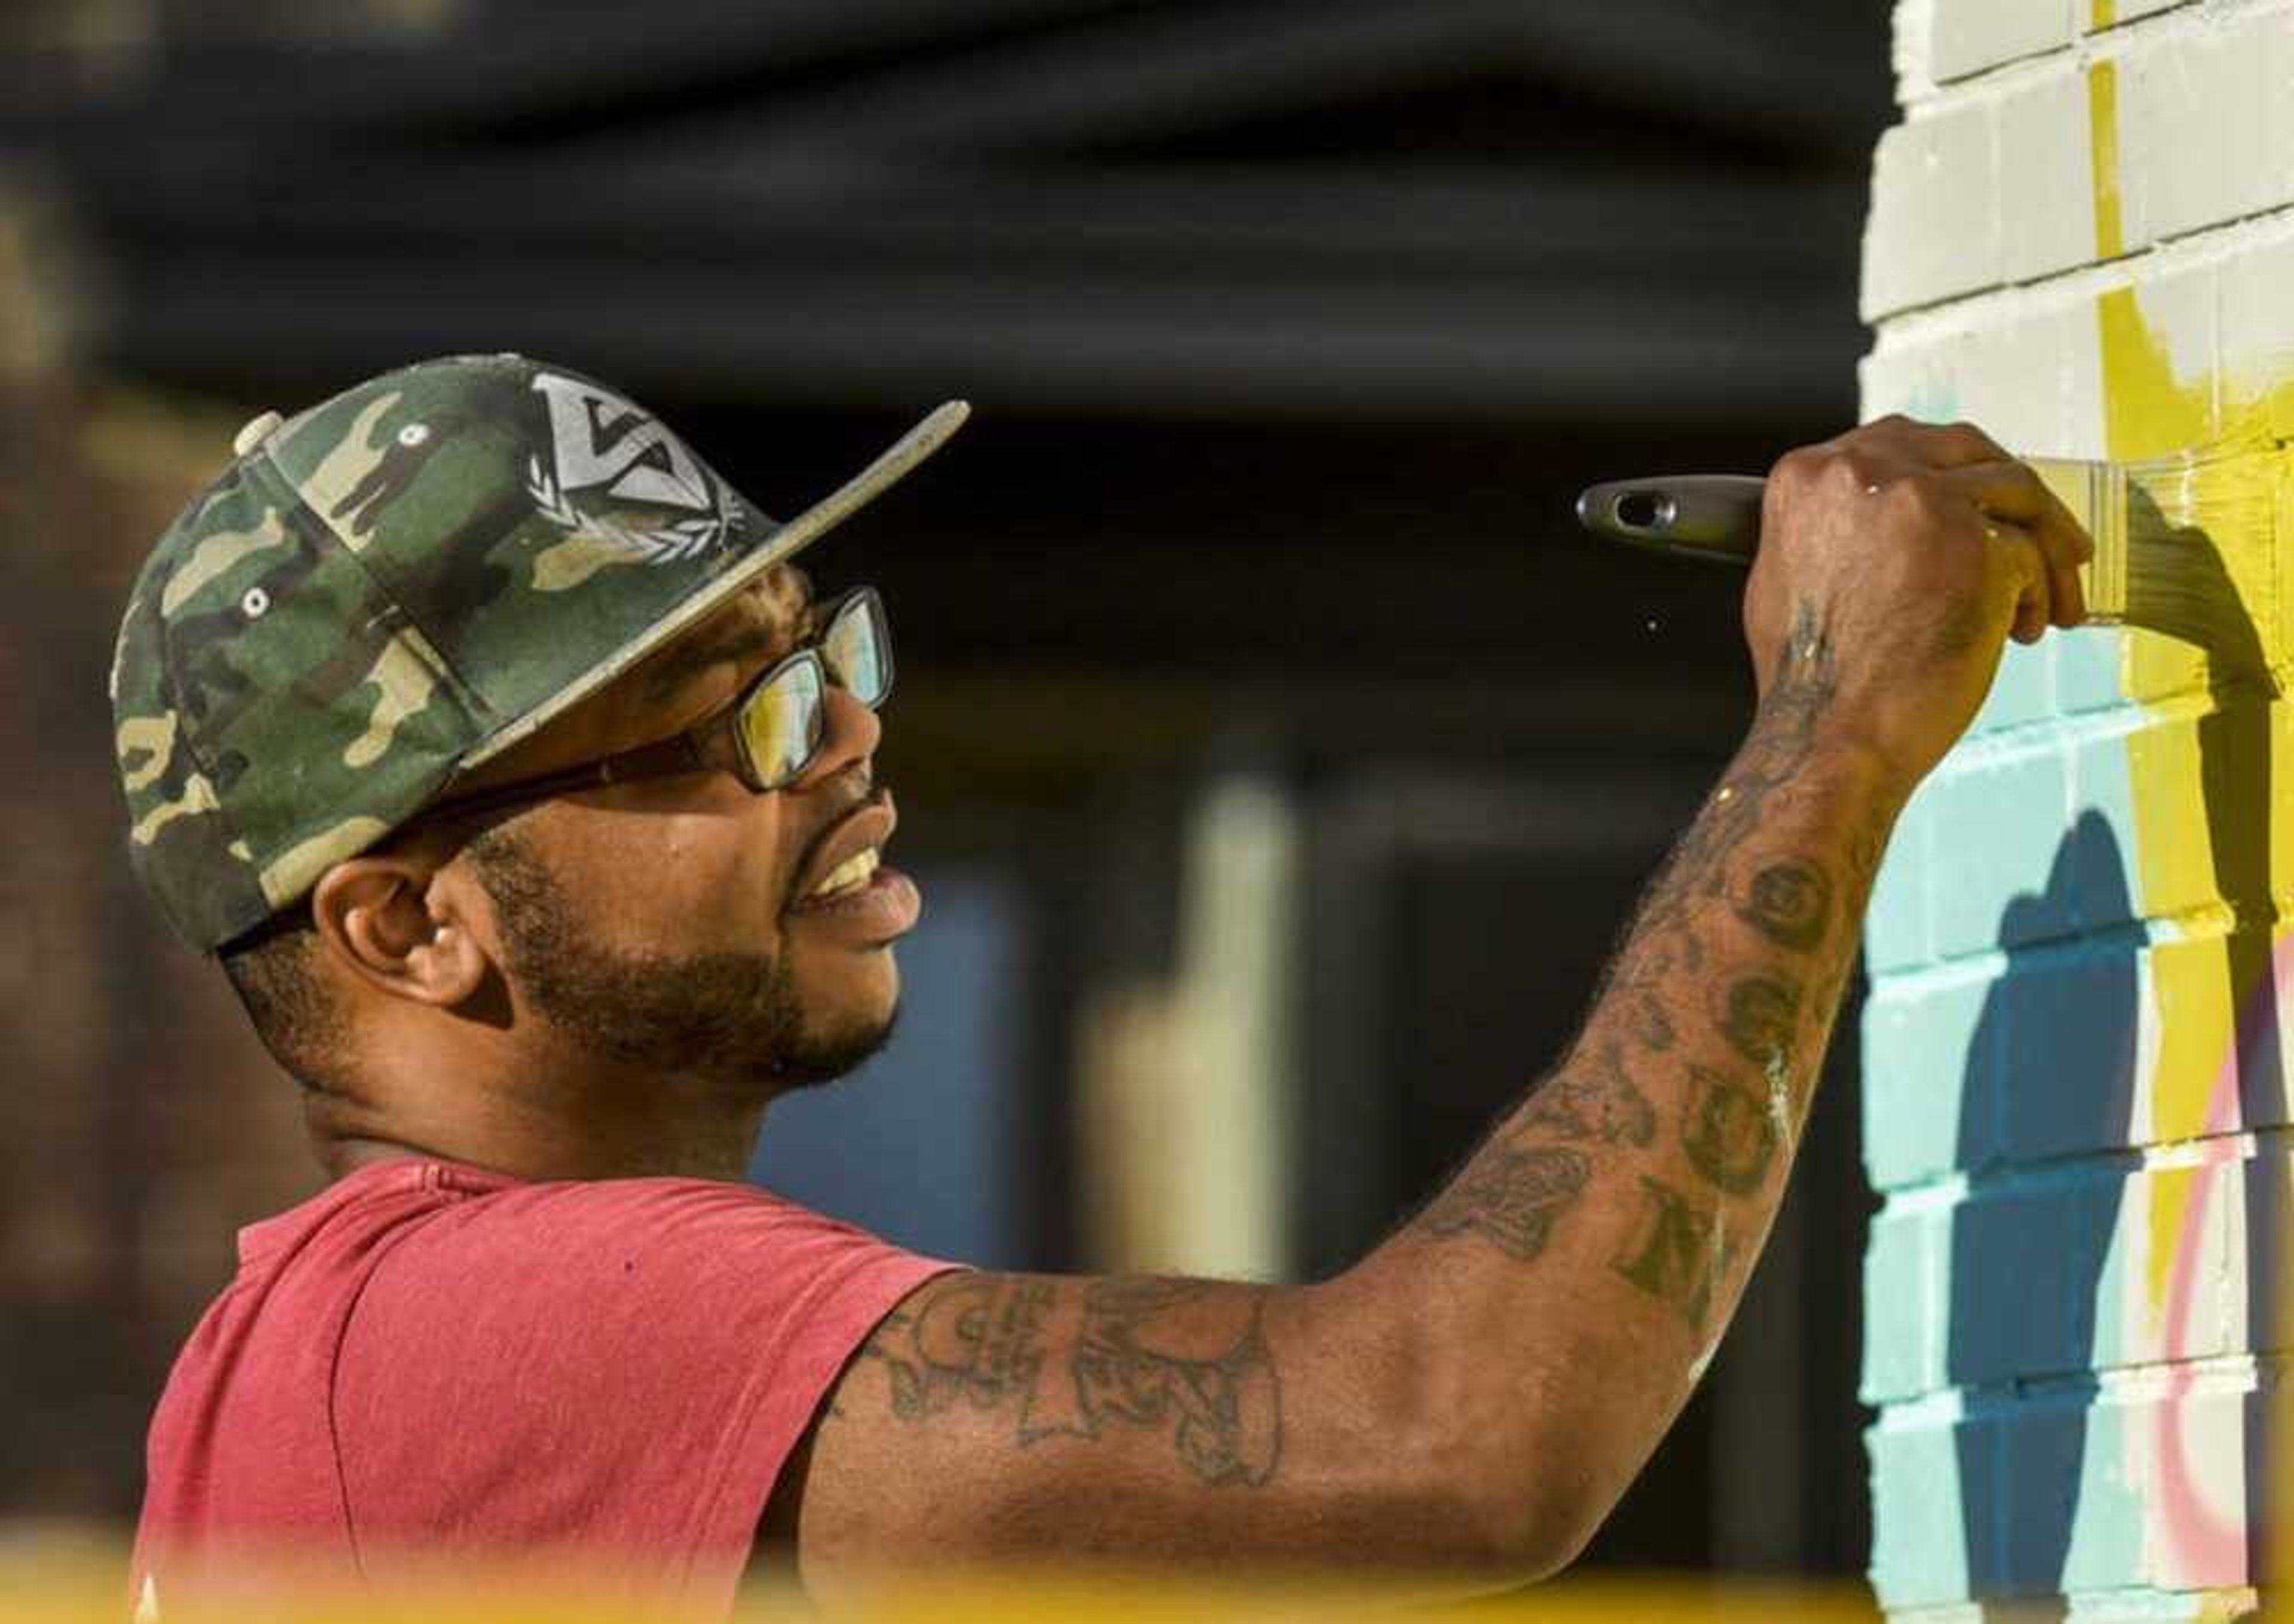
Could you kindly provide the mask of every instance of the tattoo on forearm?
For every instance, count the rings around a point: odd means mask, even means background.
[[[1790,1076],[1802,1004],[1802,991],[1795,981],[1779,975],[1751,977],[1737,981],[1721,991],[1714,1014],[1723,1036],[1738,1055],[1758,1066],[1769,1077]]]
[[[1543,1082],[1531,1096],[1521,1119],[1525,1126],[1541,1127],[1565,1140],[1647,1146],[1654,1141],[1657,1126],[1655,1108],[1627,1076],[1619,1045],[1611,1043],[1581,1053]]]
[[[1639,1181],[1644,1201],[1636,1225],[1611,1264],[1613,1271],[1648,1295],[1675,1310],[1693,1329],[1701,1329],[1711,1308],[1715,1289],[1725,1275],[1733,1250],[1725,1232],[1717,1206],[1696,1206],[1663,1181],[1642,1174]]]
[[[1747,1195],[1759,1188],[1765,1180],[1785,1132],[1774,1095],[1766,1095],[1720,1070],[1691,1064],[1688,1069],[1692,1088],[1682,1139],[1683,1149],[1692,1166],[1711,1184],[1731,1195]]]
[[[1776,945],[1797,952],[1812,952],[1822,945],[1829,927],[1832,905],[1832,883],[1826,875],[1813,865],[1797,861],[1782,861],[1761,867],[1753,877],[1744,897],[1732,904],[1737,915]]]
[[[922,1422],[962,1404],[991,1410],[1017,1401],[1013,1441],[1023,1449],[1051,1437],[1099,1438],[1110,1425],[1171,1428],[1176,1456],[1199,1480],[1213,1486],[1260,1486],[1272,1480],[1280,1460],[1281,1424],[1280,1380],[1261,1324],[1261,1298],[1247,1289],[1155,1279],[1077,1283],[985,1275],[957,1275],[932,1283],[884,1320],[862,1352],[885,1369],[893,1416],[905,1422]]]
[[[1542,1254],[1558,1221],[1582,1198],[1591,1173],[1585,1156],[1564,1146],[1521,1147],[1498,1141],[1485,1147],[1458,1178],[1428,1207],[1419,1222],[1427,1233],[1444,1238],[1469,1234],[1483,1236],[1515,1259],[1527,1261]]]

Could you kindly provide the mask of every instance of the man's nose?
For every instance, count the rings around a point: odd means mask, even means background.
[[[831,683],[826,688],[823,736],[819,751],[791,788],[800,791],[808,789],[857,764],[869,760],[882,735],[882,724],[876,714],[841,686]]]

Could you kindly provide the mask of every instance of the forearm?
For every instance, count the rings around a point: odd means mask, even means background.
[[[1488,1469],[1539,1506],[1565,1506],[1582,1539],[1621,1493],[1676,1414],[1727,1324],[1779,1203],[1855,950],[1872,874],[1901,798],[1864,756],[1825,743],[1822,672],[1811,667],[1782,678],[1748,742],[1649,891],[1573,1050],[1501,1123],[1445,1190],[1356,1272],[1353,1284],[1416,1315],[1428,1339],[1445,1338],[1444,1384],[1465,1413],[1467,1437],[1496,1441]]]

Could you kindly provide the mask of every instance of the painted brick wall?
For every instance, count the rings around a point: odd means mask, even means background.
[[[2294,881],[2294,714],[2263,685],[2226,680],[2192,647],[2149,634],[2089,629],[2011,652],[1978,727],[1913,804],[1885,863],[1868,927],[1864,1105],[1868,1174],[1883,1200],[1869,1237],[1864,1380],[1875,1509],[1873,1579],[1883,1606],[1904,1617],[2237,1618],[2275,1598],[2266,1544],[2274,1466],[2266,1423],[2282,1401],[2289,1108],[2281,1037]],[[1862,374],[1866,413],[1973,419],[2021,452],[2137,459],[2294,427],[2294,0],[1905,0],[1895,30],[1901,118],[1876,151],[1863,298],[1876,339]],[[2294,481],[2210,518],[2238,532],[2240,611],[2274,654],[2287,647],[2294,594],[2268,537],[2294,538]],[[2047,1597],[2036,1615],[1981,1603]]]

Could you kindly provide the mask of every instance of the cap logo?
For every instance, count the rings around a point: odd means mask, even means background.
[[[615,547],[648,564],[668,564],[700,556],[743,522],[739,507],[727,500],[725,490],[665,426],[628,399],[586,381],[544,371],[534,376],[532,387],[544,397],[550,424],[553,467],[545,470],[538,456],[529,459],[528,492],[543,516],[569,531]],[[620,500],[693,510],[699,516],[645,529],[610,514],[586,512],[573,498],[593,491]]]

